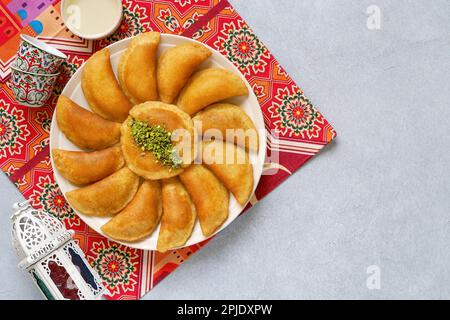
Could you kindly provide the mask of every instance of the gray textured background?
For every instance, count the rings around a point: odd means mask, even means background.
[[[369,298],[450,298],[450,168],[450,105],[450,0],[419,1],[381,0],[309,0],[231,0],[231,2],[338,131],[338,140],[228,229],[147,295],[146,299],[307,298]],[[21,196],[2,174],[0,180],[0,204],[2,213],[0,223],[0,298],[36,299],[41,297],[28,277],[16,268],[13,254],[9,244],[9,218],[10,204]],[[377,4],[382,10],[382,30],[370,31],[366,26],[366,9],[371,4]],[[381,290],[371,291],[366,287],[367,269],[371,264],[381,267]]]

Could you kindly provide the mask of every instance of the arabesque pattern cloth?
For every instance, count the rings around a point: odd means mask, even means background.
[[[100,41],[83,40],[72,34],[64,25],[60,13],[60,1],[48,1],[0,0],[0,166],[26,198],[31,200],[33,206],[44,209],[57,217],[77,233],[75,237],[93,267],[98,271],[111,293],[111,299],[139,299],[207,243],[163,254],[132,249],[105,239],[81,221],[68,204],[55,182],[49,158],[49,133],[51,121],[57,98],[65,84],[79,67],[96,51],[116,41],[150,30],[189,36],[216,49],[236,65],[252,86],[263,112],[268,136],[268,156],[278,154],[277,161],[265,164],[265,173],[252,200],[253,205],[274,189],[335,138],[336,134],[333,128],[289,76],[242,18],[226,0],[123,0],[124,20],[116,33],[108,38]],[[16,104],[9,85],[10,67],[17,50],[21,33],[35,36],[59,49],[68,55],[69,59],[64,65],[52,98],[44,108],[30,108]]]

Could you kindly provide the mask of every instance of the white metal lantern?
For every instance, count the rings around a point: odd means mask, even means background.
[[[77,244],[72,239],[73,231],[68,231],[59,220],[43,211],[36,210],[30,206],[28,202],[13,205],[15,212],[12,216],[12,239],[13,245],[19,258],[19,268],[27,270],[40,290],[48,300],[86,300],[99,299],[107,292],[98,275],[90,266],[86,260],[84,254]]]

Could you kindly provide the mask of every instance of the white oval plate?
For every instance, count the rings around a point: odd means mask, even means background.
[[[263,115],[256,97],[250,85],[236,67],[216,50],[209,48],[213,53],[211,57],[199,69],[211,67],[220,67],[231,71],[240,77],[246,84],[250,93],[247,97],[241,97],[228,100],[228,102],[241,106],[246,113],[251,117],[258,131],[260,140],[260,148],[258,153],[251,153],[250,158],[253,164],[255,186],[255,190],[262,175],[266,151],[266,136]],[[65,87],[62,93],[86,109],[90,110],[81,88],[81,74],[84,64],[73,76]],[[54,113],[50,135],[50,146],[51,150],[55,148],[74,151],[81,151],[81,149],[71,143],[59,129]],[[111,53],[111,62],[116,75],[120,57],[127,48],[132,38],[128,38],[115,43],[108,47]],[[186,42],[197,42],[197,41],[181,36],[162,34],[158,55],[159,55],[167,49]],[[156,250],[157,242],[159,231],[159,226],[152,236],[140,242],[134,243],[125,243],[109,238],[112,240],[133,248],[147,250]],[[111,219],[87,216],[75,211],[78,215],[86,224],[99,233],[108,238],[101,230],[101,227]],[[242,212],[245,207],[240,206],[232,195],[230,198],[229,217],[228,219],[216,234],[223,230],[235,220]],[[55,179],[64,195],[68,192],[78,188],[62,177],[56,169],[51,158]],[[197,221],[191,237],[184,247],[193,245],[208,239],[202,233],[199,222]]]

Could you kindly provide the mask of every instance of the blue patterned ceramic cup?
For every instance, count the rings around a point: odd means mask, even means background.
[[[20,46],[15,60],[12,66],[17,69],[27,72],[39,74],[46,74],[53,75],[59,72],[59,69],[62,63],[68,59],[66,55],[55,48],[37,39],[27,35],[20,35],[21,41]]]
[[[44,106],[52,94],[54,86],[58,78],[59,74],[41,74],[26,72],[11,66],[11,88],[18,103],[30,107],[39,107]]]

